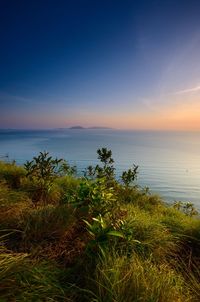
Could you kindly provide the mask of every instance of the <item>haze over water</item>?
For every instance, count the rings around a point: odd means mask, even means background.
[[[90,164],[97,164],[97,158],[96,149],[106,147],[112,150],[115,163],[117,179],[122,171],[130,167],[133,163],[139,165],[139,171],[138,184],[143,187],[148,186],[152,192],[158,193],[167,201],[171,202],[175,200],[190,201],[194,203],[196,207],[200,208],[200,132],[180,132],[146,131],[105,130],[76,130],[63,129],[59,130],[0,130],[0,156],[9,155],[9,160],[15,159],[18,164],[22,164],[36,155],[41,151],[49,151],[51,155],[66,159],[72,164],[76,164],[80,174]]]

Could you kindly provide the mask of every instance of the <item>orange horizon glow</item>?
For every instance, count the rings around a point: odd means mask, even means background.
[[[22,119],[21,114],[17,115],[14,111],[10,116],[3,116],[1,121],[10,128],[61,128],[70,127],[76,125],[80,125],[84,127],[100,126],[118,129],[143,130],[161,130],[184,131],[200,131],[200,101],[199,88],[195,87],[194,89],[188,89],[169,95],[163,97],[143,100],[136,105],[135,105],[134,101],[128,101],[115,106],[111,105],[113,100],[108,101],[106,106],[103,107],[98,110],[93,105],[81,108],[70,108],[64,104],[47,114],[46,115],[45,110],[41,110],[34,114],[30,111],[25,114]]]

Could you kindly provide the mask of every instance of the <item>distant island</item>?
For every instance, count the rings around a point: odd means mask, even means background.
[[[73,126],[68,129],[86,129],[84,127],[80,126]]]
[[[87,127],[83,127],[79,125],[75,126],[73,126],[68,129],[73,129],[71,130],[76,129],[95,129],[93,130],[98,129],[112,129],[114,128],[99,126]]]

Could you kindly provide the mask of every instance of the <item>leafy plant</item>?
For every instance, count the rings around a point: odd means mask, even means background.
[[[84,176],[85,178],[94,179],[96,176],[96,171],[97,173],[96,169],[97,168],[92,166],[92,165],[89,165],[86,169],[86,170],[82,172],[84,172]]]
[[[63,161],[62,159],[56,159],[58,158],[53,159],[49,154],[48,152],[40,152],[38,156],[34,157],[32,161],[27,161],[24,166],[27,173],[27,177],[34,183],[37,185],[37,190],[35,187],[34,189],[36,192],[34,201],[36,202],[40,200],[44,201],[45,202],[47,198],[48,194],[53,184],[53,182],[56,176],[59,172],[59,165],[64,162]]]
[[[74,207],[78,208],[82,208],[84,207],[94,217],[98,216],[99,214],[104,215],[108,212],[111,211],[114,206],[116,206],[116,199],[114,193],[114,189],[111,187],[108,188],[106,185],[106,180],[105,178],[101,178],[93,181],[89,180],[86,179],[81,181],[77,190],[72,192],[73,193],[67,192],[65,197],[67,202],[72,204]]]
[[[89,248],[93,248],[98,247],[100,250],[103,256],[105,255],[105,250],[109,240],[110,236],[113,237],[111,236],[117,237],[124,238],[123,234],[121,232],[114,230],[111,224],[108,224],[102,216],[102,215],[97,216],[99,217],[93,218],[92,219],[92,223],[89,222],[85,220],[83,221],[86,223],[88,232],[92,237],[93,238],[89,243]]]
[[[111,150],[107,150],[107,148],[102,148],[97,150],[98,158],[103,164],[104,165],[103,168],[105,168],[114,163],[114,161],[112,157],[112,152]]]
[[[114,161],[112,157],[112,151],[107,149],[108,148],[102,148],[97,150],[98,158],[101,162],[103,165],[103,167],[102,167],[98,165],[96,167],[98,177],[105,177],[109,180],[114,178],[114,171],[115,169],[113,165]]]
[[[58,172],[59,176],[64,176],[69,175],[67,176],[72,176],[76,175],[77,171],[77,167],[74,165],[75,166],[70,166],[68,162],[66,160],[62,160],[62,162],[59,168]]]
[[[176,201],[175,203],[174,201],[173,207],[178,210],[181,211],[188,216],[192,217],[193,216],[198,215],[198,211],[195,208],[193,203],[189,202],[183,203],[185,202],[180,201]]]
[[[58,158],[53,159],[52,156],[48,156],[49,154],[50,153],[43,151],[45,152],[40,152],[38,156],[37,157],[33,157],[33,160],[31,161],[27,161],[24,166],[27,172],[27,176],[40,180],[42,179],[48,181],[53,180],[55,176],[58,172],[58,167],[61,162],[63,162],[63,159],[56,159]]]
[[[93,179],[98,178],[106,178],[107,182],[107,185],[109,185],[109,181],[113,181],[115,176],[114,173],[115,169],[113,165],[114,161],[112,157],[112,151],[107,149],[108,148],[102,148],[97,150],[98,157],[99,161],[100,159],[101,165],[98,165],[98,164],[94,167],[90,165],[90,166],[87,167],[85,173],[84,171],[84,176],[87,178]]]
[[[123,171],[122,174],[121,178],[122,180],[122,181],[126,187],[128,187],[137,179],[138,171],[138,166],[134,165],[133,164],[133,168],[128,169],[127,171]]]

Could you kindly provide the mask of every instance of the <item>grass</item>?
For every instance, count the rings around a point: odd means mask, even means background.
[[[24,168],[17,166],[14,162],[12,163],[7,163],[0,161],[0,181],[6,181],[7,185],[14,189],[18,189],[19,188],[21,184],[21,180],[22,180],[26,173]]]
[[[115,301],[121,302],[126,301],[126,302],[139,301],[164,301],[168,302],[175,301],[187,301],[188,290],[184,283],[184,278],[173,270],[166,264],[156,264],[149,258],[145,260],[134,253],[128,259],[124,256],[119,256],[114,252],[107,255],[105,260],[101,258],[96,268],[95,283],[95,288],[94,293],[96,296],[96,301],[101,302],[106,301],[110,302]]]
[[[114,180],[107,182],[106,178],[98,181],[57,175],[52,178],[51,183],[46,182],[41,195],[40,179],[36,181],[28,176],[23,168],[11,164],[0,162],[0,302],[34,301],[107,302],[130,302],[134,301],[165,302],[200,301],[200,221],[199,216],[192,216],[164,203],[159,196],[151,195],[148,190],[142,189],[134,185],[121,185]]]
[[[136,251],[140,254],[143,254],[144,257],[149,257],[153,256],[155,259],[155,261],[164,261],[164,259],[170,255],[172,255],[177,251],[178,247],[178,238],[172,234],[169,230],[165,225],[161,223],[161,217],[157,214],[158,210],[155,209],[155,213],[150,213],[137,207],[133,207],[130,203],[127,207],[126,205],[127,215],[126,220],[123,227],[126,235],[127,234],[129,245],[132,250]],[[136,239],[139,243],[135,242]]]
[[[23,302],[32,301],[70,301],[67,297],[60,283],[60,276],[62,275],[62,271],[54,264],[50,262],[41,261],[39,262],[29,259],[27,254],[21,253],[13,253],[5,250],[1,251],[0,258],[0,277],[1,281],[0,294],[0,301],[25,301]]]
[[[43,206],[36,209],[29,210],[25,211],[21,217],[19,227],[21,230],[23,235],[22,240],[23,244],[27,247],[33,247],[34,245],[38,245],[38,242],[41,242],[41,244],[47,241],[53,241],[62,236],[66,231],[68,227],[73,219],[72,210],[67,206],[60,206],[46,205],[48,206]]]

